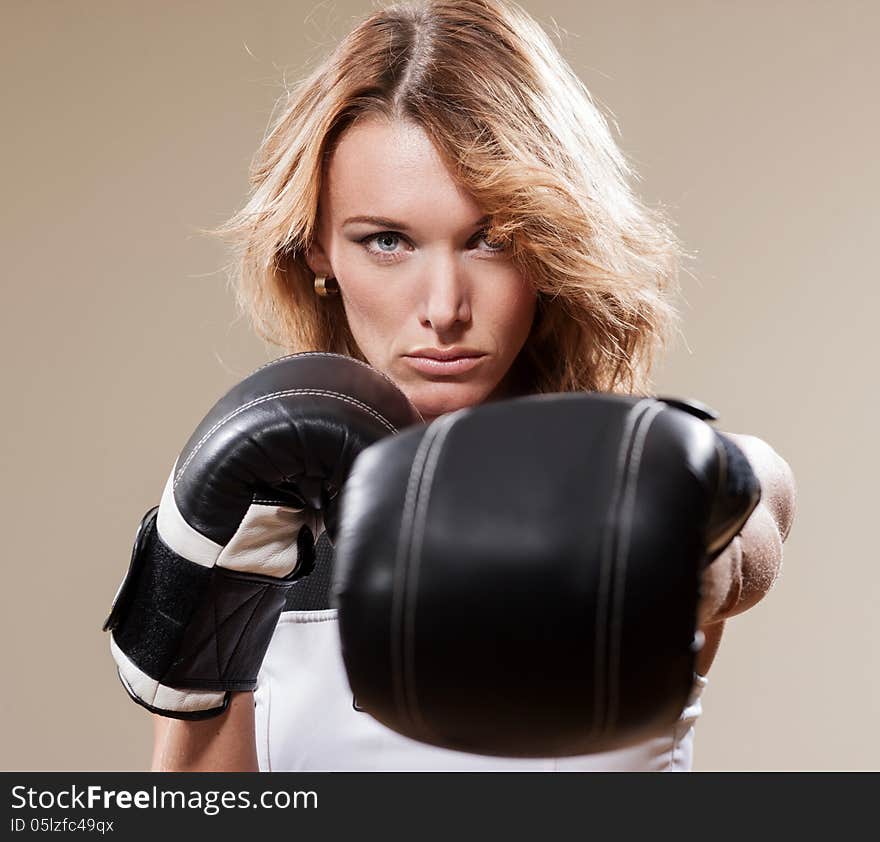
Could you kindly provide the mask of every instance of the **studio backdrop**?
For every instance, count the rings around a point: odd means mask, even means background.
[[[176,453],[217,396],[273,355],[237,314],[223,268],[230,256],[220,242],[199,233],[226,220],[247,197],[247,170],[279,94],[318,62],[372,5],[352,0],[154,3],[7,1],[0,12],[3,88],[3,296],[0,310],[4,392],[0,461],[3,471],[2,697],[0,704],[0,766],[8,770],[137,770],[149,766],[151,719],[123,693],[101,629],[142,513],[156,502]],[[790,463],[798,482],[798,509],[778,584],[756,608],[730,621],[706,691],[694,744],[697,770],[877,769],[880,752],[878,655],[877,458],[880,195],[880,123],[876,91],[880,5],[874,2],[650,0],[522,1],[547,30],[611,121],[620,146],[642,176],[637,188],[648,204],[665,207],[692,259],[682,274],[682,335],[656,369],[656,391],[701,399],[720,412],[719,428],[763,437]]]

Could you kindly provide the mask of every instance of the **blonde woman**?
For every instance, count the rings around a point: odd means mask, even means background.
[[[236,246],[235,274],[240,300],[260,334],[288,352],[327,351],[355,357],[389,376],[428,421],[455,410],[520,394],[589,391],[650,395],[652,364],[676,327],[675,294],[681,248],[663,217],[640,202],[632,190],[633,172],[613,139],[605,120],[543,30],[518,5],[500,0],[428,0],[381,8],[359,24],[315,70],[284,98],[252,165],[252,194],[246,206],[221,230]],[[752,436],[735,436],[760,481],[763,498],[736,539],[707,570],[699,618],[706,643],[699,654],[693,692],[676,726],[626,749],[563,759],[503,759],[427,746],[398,736],[356,709],[340,662],[335,614],[327,598],[330,552],[320,544],[316,572],[296,586],[269,647],[255,693],[236,693],[224,715],[200,723],[156,717],[154,768],[166,770],[601,769],[689,769],[701,695],[727,619],[758,603],[777,577],[794,509],[794,483],[790,469],[769,445]]]

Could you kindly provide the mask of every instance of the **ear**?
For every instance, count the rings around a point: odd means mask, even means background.
[[[304,254],[305,261],[311,270],[315,275],[321,275],[329,277],[333,275],[332,267],[324,249],[316,235],[312,241],[311,245],[307,248]]]

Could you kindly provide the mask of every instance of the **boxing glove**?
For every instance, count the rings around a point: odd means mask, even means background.
[[[355,457],[369,445],[422,418],[391,380],[364,364],[344,356],[307,352],[283,358],[262,367],[227,393],[202,420],[177,458],[158,507],[147,512],[138,531],[128,570],[103,629],[111,631],[111,650],[122,683],[131,697],[149,710],[174,718],[199,719],[217,715],[226,709],[231,692],[251,690],[291,584],[314,565],[314,542],[324,528],[334,539],[336,501]]]
[[[760,486],[743,454],[705,420],[710,414],[698,406],[670,400],[581,393],[523,397],[460,410],[371,446],[357,458],[342,496],[332,595],[338,613],[344,665],[359,708],[406,737],[446,748],[489,755],[531,757],[578,755],[625,747],[677,722],[691,689],[700,637],[696,625],[701,572],[738,533],[759,500]]]

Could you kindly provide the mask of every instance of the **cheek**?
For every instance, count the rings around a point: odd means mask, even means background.
[[[499,344],[509,351],[518,352],[528,335],[532,324],[536,307],[536,295],[528,283],[518,278],[508,283],[497,287],[496,292],[486,309],[490,316]]]
[[[389,285],[378,282],[372,283],[370,277],[360,277],[357,282],[343,282],[343,302],[348,323],[354,337],[361,349],[368,357],[378,349],[395,345],[396,334],[406,322],[408,305],[399,292],[392,292]]]

